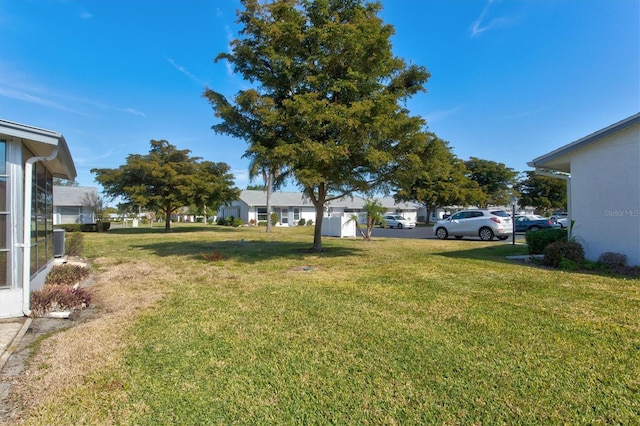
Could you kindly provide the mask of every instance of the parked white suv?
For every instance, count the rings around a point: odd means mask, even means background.
[[[440,239],[446,239],[450,236],[460,239],[464,236],[476,236],[485,241],[489,241],[496,237],[500,240],[505,240],[512,234],[513,226],[513,222],[509,214],[502,210],[487,210],[476,209],[460,211],[445,219],[439,221],[433,226],[434,234]]]

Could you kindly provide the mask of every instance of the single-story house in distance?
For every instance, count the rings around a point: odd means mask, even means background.
[[[42,288],[47,274],[54,265],[53,198],[53,177],[74,180],[77,174],[65,139],[61,133],[0,119],[0,318],[17,317],[30,314],[30,291]]]
[[[271,201],[272,211],[278,214],[279,219],[278,226],[296,226],[302,218],[307,221],[316,221],[316,209],[310,200],[306,198],[299,192],[273,191]],[[240,193],[239,199],[226,206],[222,206],[217,213],[217,217],[227,217],[232,216],[240,219],[245,223],[256,223],[268,220],[266,201],[267,191],[253,190],[245,190]],[[353,196],[331,201],[326,205],[323,213],[324,217],[339,216],[346,214],[357,214],[363,212],[366,199],[359,196]],[[415,221],[417,217],[417,206],[411,203],[397,203],[390,197],[376,198],[388,213],[397,213],[402,215],[406,218]]]
[[[98,197],[97,188],[89,187],[60,186],[54,185],[53,190],[53,199],[54,213],[53,220],[54,225],[62,224],[87,223],[95,223],[95,212],[91,202]]]
[[[603,252],[614,252],[626,255],[628,265],[640,265],[640,112],[535,159],[527,164],[540,173],[567,179],[568,203],[568,223],[574,222],[572,236],[583,245],[586,258],[596,261]]]

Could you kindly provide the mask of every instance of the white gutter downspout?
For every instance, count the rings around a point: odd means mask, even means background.
[[[23,314],[29,317],[31,313],[30,306],[30,271],[31,257],[30,244],[32,204],[32,172],[34,163],[42,161],[50,161],[56,158],[58,154],[58,149],[57,145],[47,157],[31,157],[25,162],[24,191],[23,243],[18,245],[23,248],[22,282],[23,286]]]

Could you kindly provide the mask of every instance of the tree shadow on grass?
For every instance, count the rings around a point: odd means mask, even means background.
[[[234,260],[247,263],[256,263],[273,259],[301,259],[320,256],[330,258],[356,255],[363,250],[353,247],[327,247],[321,252],[309,251],[310,244],[306,242],[296,242],[249,240],[239,240],[237,241],[199,241],[161,242],[131,246],[136,249],[153,252],[156,256],[180,256],[209,262],[214,261]]]
[[[170,232],[166,232],[163,226],[158,226],[150,227],[146,224],[136,228],[115,227],[106,231],[110,234],[128,235],[145,234],[169,234],[167,235],[176,234],[188,233],[207,232],[213,232],[226,233],[235,232],[235,228],[229,227],[207,225],[195,226],[180,226],[172,228]]]

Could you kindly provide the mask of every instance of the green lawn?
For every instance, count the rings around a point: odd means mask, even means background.
[[[366,243],[359,239],[324,238],[325,254],[306,253],[312,242],[312,228],[276,229],[269,235],[261,228],[231,228],[181,225],[168,235],[158,228],[112,230],[106,234],[85,234],[85,254],[96,261],[97,286],[158,293],[160,300],[134,314],[122,334],[122,350],[117,359],[87,374],[83,380],[49,398],[28,420],[33,424],[338,424],[634,424],[640,417],[640,281],[550,270],[504,261],[504,255],[525,252],[525,248],[497,242],[381,239]],[[110,280],[99,279],[111,268],[122,265],[145,272]],[[206,259],[215,253],[223,257],[218,262]]]

